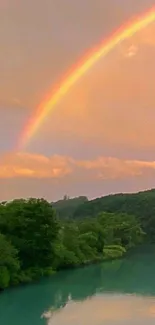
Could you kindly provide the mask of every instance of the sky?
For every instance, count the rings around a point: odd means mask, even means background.
[[[23,129],[38,106],[52,89],[80,58],[98,43],[106,38],[122,24],[155,5],[153,0],[111,0],[107,1],[99,0],[72,1],[68,0],[0,0],[0,7],[0,108],[0,200],[7,200],[23,197],[43,197],[50,201],[60,199],[66,194],[71,197],[83,195],[93,198],[111,193],[124,192],[133,192],[153,188],[155,183],[155,98],[154,93],[155,59],[155,23],[135,35],[129,40],[121,43],[107,57],[102,59],[82,77],[48,116],[26,148],[17,149]]]

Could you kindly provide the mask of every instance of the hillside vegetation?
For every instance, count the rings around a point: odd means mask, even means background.
[[[151,242],[155,242],[155,189],[150,190],[132,194],[119,194],[111,195],[95,199],[87,202],[77,207],[77,208],[72,216],[73,218],[78,219],[76,218],[95,217],[99,212],[103,211],[111,213],[126,213],[129,215],[133,215],[137,218],[141,225],[143,229],[147,234],[147,240]]]
[[[82,201],[87,199],[64,200],[69,202],[61,202],[57,203],[57,207],[65,207],[66,218],[62,218],[63,214],[63,209],[61,209],[61,218],[58,217],[55,210],[51,204],[43,199],[38,199],[32,198],[27,200],[23,199],[7,202],[0,203],[0,289],[4,289],[8,287],[22,283],[27,283],[38,279],[43,276],[51,275],[52,273],[61,269],[77,267],[78,266],[114,258],[120,258],[131,248],[143,242],[145,236],[140,224],[139,219],[135,216],[117,212],[111,213],[105,212],[100,209],[100,213],[88,218],[67,218],[67,209],[65,204],[69,203],[70,208],[75,214],[75,207]],[[88,203],[81,203],[81,207]]]

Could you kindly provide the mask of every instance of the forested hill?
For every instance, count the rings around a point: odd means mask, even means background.
[[[15,285],[22,283],[27,283],[38,279],[43,276],[51,274],[62,269],[70,268],[124,256],[128,251],[142,244],[155,243],[155,190],[151,190],[135,194],[122,194],[112,195],[89,201],[86,197],[81,197],[70,199],[66,196],[61,200],[52,204],[43,199],[32,198],[28,199],[19,199],[8,202],[0,202],[0,290]]]
[[[31,198],[29,199],[19,199],[8,202],[0,202],[0,290],[22,283],[27,283],[38,280],[40,277],[53,274],[53,272],[68,268],[73,268],[80,266],[116,258],[120,258],[126,254],[129,250],[144,242],[145,235],[137,218],[126,214],[102,213],[94,218],[72,219],[58,218],[55,210],[50,203],[43,199]],[[80,202],[80,199],[71,201],[65,196],[66,203]]]
[[[81,196],[73,198],[69,198],[66,194],[63,199],[52,203],[53,208],[56,210],[60,218],[62,217],[65,218],[69,218],[73,217],[74,214],[77,208],[82,205],[86,202],[88,202],[88,200],[86,196]]]
[[[155,242],[155,189],[151,189],[153,190],[149,190],[137,193],[127,194],[118,194],[106,196],[92,200],[88,201],[87,198],[83,199],[78,198],[59,201],[54,204],[53,206],[57,211],[60,217],[78,219],[82,219],[86,217],[96,217],[99,213],[103,212],[114,213],[127,213],[128,215],[132,215],[137,216],[145,232],[147,233],[150,240]]]
[[[129,215],[133,215],[137,217],[143,229],[147,234],[147,240],[151,242],[155,242],[155,189],[150,190],[137,193],[129,194],[119,194],[111,195],[95,199],[96,200],[89,201],[78,207],[74,213],[73,216],[74,219],[88,217],[94,217],[103,211],[111,213],[126,213]]]
[[[128,194],[121,194],[123,193],[118,194],[110,195],[94,199],[89,201],[87,197],[83,196],[72,198],[66,196],[61,200],[52,203],[53,208],[55,208],[59,216],[64,218],[75,218],[94,217],[99,213],[103,211],[110,212],[124,212],[129,214],[133,214],[137,216],[142,219],[150,218],[151,216],[155,216],[155,189],[145,191],[136,193]]]
[[[111,195],[95,199],[94,200],[88,201],[83,204],[79,206],[78,206],[73,215],[73,217],[93,217],[95,216],[102,211],[111,212],[124,212],[128,214],[133,214],[141,219],[147,219],[151,217],[155,217],[155,189],[150,190],[137,193],[129,194],[119,194]]]

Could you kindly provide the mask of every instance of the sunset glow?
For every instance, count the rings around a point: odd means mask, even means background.
[[[34,113],[29,121],[26,125],[21,135],[20,136],[20,140],[17,146],[18,149],[24,148],[36,133],[46,117],[51,113],[56,106],[59,101],[68,93],[73,85],[90,69],[100,59],[104,57],[111,51],[120,43],[125,40],[131,38],[136,32],[140,31],[146,27],[150,24],[155,21],[155,8],[153,7],[152,9],[139,16],[133,21],[127,24],[122,26],[107,39],[100,44],[96,47],[83,59],[73,68],[71,73],[69,73],[67,77],[65,77],[63,82],[55,89],[55,86],[46,98],[39,106]]]

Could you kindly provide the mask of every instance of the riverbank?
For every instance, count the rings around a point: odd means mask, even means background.
[[[110,259],[121,258],[130,249],[143,241],[144,234],[138,221],[135,216],[131,216],[123,213],[119,214],[102,212],[94,218],[63,220],[58,218],[56,212],[51,205],[46,200],[40,199],[30,199],[26,200],[23,199],[10,202],[6,202],[0,205],[0,246],[1,250],[0,255],[0,289],[4,289],[16,285],[23,283],[29,283],[51,274],[55,271],[66,269],[75,268],[79,266]]]
[[[12,283],[11,282],[10,288],[14,288],[32,284],[38,284],[42,279],[46,280],[52,276],[56,275],[64,271],[68,272],[73,271],[84,269],[88,267],[100,265],[102,262],[102,265],[110,262],[114,263],[116,261],[120,262],[121,261],[127,257],[130,257],[140,251],[142,254],[143,248],[143,246],[137,246],[139,247],[135,247],[122,255],[123,256],[117,257],[112,257],[108,256],[106,258],[103,254],[99,257],[94,260],[88,261],[86,261],[82,264],[70,266],[61,269],[55,270],[51,268],[44,269],[35,269],[37,268],[25,270],[18,274],[17,280]],[[7,288],[2,288],[1,287],[0,292],[5,292],[3,291]],[[155,246],[154,248],[154,254],[155,252]]]
[[[134,253],[129,256],[127,254],[124,258],[85,267],[58,272],[50,277],[29,285],[19,287],[5,290],[0,296],[0,324],[10,325],[14,324],[19,325],[33,324],[40,325],[49,321],[50,325],[50,319],[42,319],[42,315],[51,311],[59,311],[52,314],[51,324],[60,325],[66,321],[76,324],[76,320],[69,317],[73,316],[82,318],[77,320],[82,324],[83,317],[88,317],[89,325],[94,321],[93,316],[95,309],[99,316],[105,317],[108,314],[109,319],[104,319],[104,325],[112,325],[116,325],[116,318],[120,315],[122,323],[128,323],[125,315],[130,316],[130,323],[137,324],[135,319],[132,317],[141,317],[139,321],[141,325],[144,321],[147,325],[152,325],[154,321],[153,315],[151,313],[154,302],[155,290],[155,280],[154,276],[155,268],[154,247],[151,252],[145,250],[145,253]],[[70,300],[75,303],[70,307],[69,302]],[[113,322],[110,323],[110,317],[114,317]],[[62,317],[59,323],[58,313]],[[105,305],[108,309],[105,314]],[[123,305],[123,313],[120,313],[122,307]],[[74,315],[71,308],[74,307]],[[130,310],[133,311],[131,315],[129,314]],[[67,309],[63,307],[67,304]],[[151,324],[149,322],[151,316]],[[97,325],[97,317],[95,325]],[[89,309],[90,312],[86,313]]]

